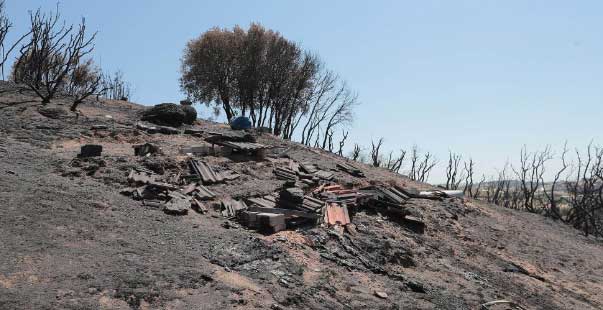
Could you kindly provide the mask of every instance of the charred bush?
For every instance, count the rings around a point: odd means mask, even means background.
[[[186,124],[192,125],[197,119],[197,112],[195,108],[189,105],[182,105],[181,107],[185,114],[185,117],[183,122]]]

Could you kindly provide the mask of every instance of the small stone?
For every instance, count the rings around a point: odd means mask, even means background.
[[[376,291],[374,292],[375,296],[376,296],[382,299],[387,299],[388,297],[387,293],[380,291]]]

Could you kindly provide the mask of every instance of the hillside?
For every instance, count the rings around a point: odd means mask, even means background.
[[[281,191],[286,181],[275,176],[274,169],[306,163],[333,175],[332,183],[354,191],[369,188],[398,188],[409,193],[432,188],[384,170],[354,163],[366,177],[357,177],[336,167],[347,160],[318,149],[312,149],[265,134],[257,134],[257,143],[270,146],[264,160],[243,154],[194,156],[218,170],[238,175],[234,178],[206,186],[215,196],[202,203],[207,210],[189,210],[183,215],[174,215],[132,197],[131,171],[151,171],[164,182],[185,190],[188,158],[180,149],[207,143],[206,139],[217,134],[229,135],[233,133],[226,125],[200,121],[188,130],[195,134],[150,134],[136,125],[144,106],[120,101],[87,102],[81,105],[79,117],[68,111],[68,98],[56,100],[44,108],[28,91],[19,92],[13,84],[0,84],[0,235],[0,309],[475,309],[481,304],[496,300],[510,300],[527,309],[603,309],[603,244],[555,221],[536,215],[457,198],[427,199],[412,197],[387,213],[365,201],[349,207],[349,226],[303,223],[269,235],[247,228],[242,221],[223,213],[221,201],[244,200]],[[135,157],[132,145],[151,143],[161,148],[163,153]],[[82,145],[95,144],[103,146],[102,157],[76,158]],[[311,185],[297,180],[308,196],[325,180]],[[424,222],[424,233],[404,217]],[[491,309],[506,309],[499,305]]]

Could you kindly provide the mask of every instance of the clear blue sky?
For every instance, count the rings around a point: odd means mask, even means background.
[[[304,48],[318,52],[330,67],[344,77],[359,94],[362,105],[356,109],[356,119],[350,134],[351,140],[369,146],[372,138],[384,136],[386,149],[408,148],[415,143],[425,150],[432,151],[443,162],[449,149],[475,158],[480,171],[491,173],[509,158],[516,159],[523,144],[535,148],[550,144],[558,148],[568,139],[570,146],[582,146],[592,139],[597,141],[603,129],[603,1],[282,1],[97,1],[63,0],[60,5],[64,17],[72,23],[85,16],[90,30],[99,30],[94,58],[107,70],[121,69],[135,88],[135,101],[149,105],[183,98],[178,85],[180,56],[186,42],[213,26],[231,27],[237,24],[245,26],[254,21],[281,32],[288,38],[301,43]],[[56,1],[7,0],[7,10],[18,31],[25,28],[29,9],[55,7]],[[432,181],[440,181],[444,168],[441,164]]]

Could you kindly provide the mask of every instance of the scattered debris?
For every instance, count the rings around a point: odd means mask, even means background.
[[[355,167],[350,164],[346,163],[339,163],[338,162],[337,167],[346,172],[354,176],[363,178],[365,177],[364,173],[360,169]]]
[[[137,123],[136,126],[137,129],[150,133],[155,133],[157,132],[157,128],[154,126],[147,125],[142,123]]]
[[[521,310],[525,310],[525,308],[511,301],[503,300],[497,300],[489,302],[480,305],[480,309],[483,310],[489,310],[491,306],[500,305],[504,304],[508,305],[512,308],[510,309]]]
[[[183,188],[183,193],[189,195],[193,196],[200,200],[207,200],[215,198],[216,196],[215,194],[204,186],[196,183],[190,183],[184,190]]]
[[[189,163],[191,169],[204,184],[208,184],[219,183],[224,181],[224,177],[220,173],[216,172],[206,163],[202,161],[198,161],[190,158]]]
[[[218,144],[216,143],[226,141],[239,142],[256,142],[255,136],[249,133],[242,131],[238,131],[216,132],[208,131],[204,132],[210,135],[209,137],[205,138],[205,142],[206,141],[213,144]]]
[[[165,134],[171,135],[172,134],[179,134],[180,130],[177,129],[172,127],[164,126],[158,126],[160,125],[154,126],[148,125],[141,123],[137,123],[136,126],[137,129],[144,131],[150,134],[160,133]]]
[[[334,178],[334,174],[331,172],[323,170],[318,170],[312,175],[316,176],[321,179],[329,181],[333,179]]]
[[[101,155],[103,148],[101,145],[98,145],[89,144],[81,146],[81,150],[79,155],[78,153],[78,157],[81,158],[92,157],[96,157],[101,156]]]
[[[288,168],[278,167],[273,170],[273,171],[277,178],[287,180],[295,181],[297,180],[297,176],[295,172]]]
[[[246,205],[243,201],[239,201],[231,199],[223,199],[220,201],[221,209],[221,214],[225,217],[231,218],[236,216],[239,211],[247,209]]]
[[[267,146],[259,143],[249,142],[244,142],[222,141],[215,143],[223,147],[223,153],[228,156],[234,152],[241,153],[249,153],[255,156],[257,159],[262,160],[265,158]]]
[[[205,131],[201,129],[189,128],[184,130],[184,134],[187,134],[192,135],[198,137],[202,137],[202,136]]]
[[[177,129],[172,127],[164,126],[156,126],[156,129],[158,133],[170,135],[175,134],[180,134],[180,131]]]
[[[432,199],[436,198],[438,199],[450,197],[463,197],[464,194],[462,190],[438,190],[434,191],[424,191],[420,192],[417,198],[432,198]]]
[[[151,143],[144,143],[146,144],[135,145],[131,146],[134,148],[134,152],[136,156],[146,156],[152,154],[161,153],[161,149],[156,145]]]
[[[359,199],[370,195],[356,190],[350,189],[345,189],[340,185],[326,185],[324,186],[320,186],[313,191],[318,197],[327,202],[335,202],[348,205],[349,206],[356,206]]]
[[[192,198],[192,207],[198,212],[203,213],[207,213],[209,210],[203,203],[198,200],[194,198]]]
[[[423,234],[425,230],[426,225],[425,224],[422,220],[416,217],[408,215],[407,215],[403,218],[403,222],[405,226],[405,227],[414,232],[419,234]]]
[[[266,213],[258,213],[256,216],[256,220],[258,224],[258,228],[263,232],[270,233],[275,233],[279,231],[286,229],[285,216],[284,214]]]
[[[210,152],[211,148],[207,145],[196,145],[198,146],[193,146],[183,147],[180,152],[183,154],[199,156],[205,156],[210,154],[213,152]]]
[[[252,206],[248,208],[249,211],[258,212],[270,213],[279,214],[283,214],[286,218],[290,218],[297,217],[315,220],[319,218],[318,214],[314,214],[307,212],[289,209],[275,208],[267,208]]]
[[[283,208],[293,209],[297,209],[303,204],[304,198],[304,192],[301,188],[295,187],[291,187],[289,188],[285,188],[281,190],[279,194],[278,205]]]
[[[127,178],[129,182],[137,184],[148,184],[155,181],[155,174],[149,171],[140,171],[130,170],[130,172]]]
[[[168,194],[171,199],[165,204],[163,209],[166,214],[179,215],[184,215],[188,213],[188,210],[191,206],[191,198],[181,194],[177,192],[171,192]]]
[[[267,195],[262,197],[248,198],[247,201],[250,204],[254,204],[260,207],[265,208],[276,208],[276,197],[273,195]]]
[[[350,220],[348,212],[347,206],[343,205],[340,205],[336,203],[329,203],[326,208],[325,213],[325,222],[331,226],[338,225],[344,226],[350,223]]]

